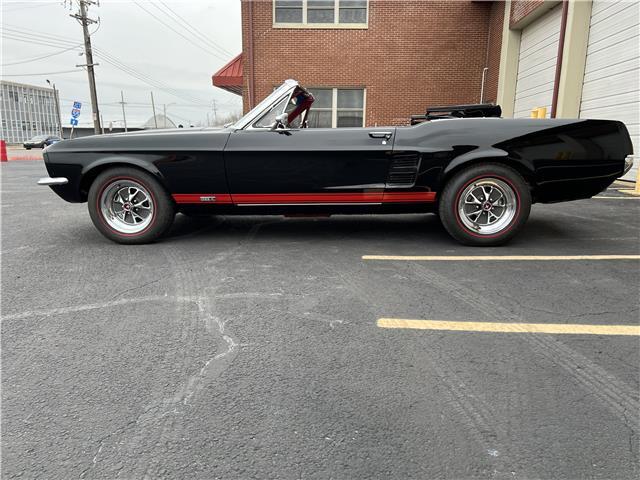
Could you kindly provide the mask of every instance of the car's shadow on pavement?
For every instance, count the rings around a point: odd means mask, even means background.
[[[362,245],[371,245],[372,240],[379,244],[388,243],[390,247],[400,243],[421,244],[425,246],[452,248],[463,247],[450,237],[437,216],[432,214],[413,214],[408,215],[338,215],[327,218],[288,218],[281,216],[251,216],[241,217],[229,216],[187,217],[183,215],[177,215],[174,225],[161,242],[179,243],[196,240],[211,240],[240,241],[253,232],[259,231],[259,238],[266,241],[290,242],[295,241],[329,241],[366,242]],[[508,244],[520,247],[552,245],[565,241],[588,243],[561,219],[539,219],[531,218],[520,233]]]

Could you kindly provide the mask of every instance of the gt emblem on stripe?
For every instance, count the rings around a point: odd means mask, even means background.
[[[216,197],[214,196],[200,196],[200,201],[203,202],[214,202],[216,201]]]

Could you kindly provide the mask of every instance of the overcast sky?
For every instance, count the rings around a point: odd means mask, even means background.
[[[206,123],[208,113],[213,120],[213,103],[215,99],[218,118],[241,111],[241,98],[211,85],[212,74],[241,52],[240,0],[100,0],[100,6],[92,5],[89,11],[90,18],[100,18],[100,25],[91,25],[92,42],[97,51],[95,58],[98,99],[105,125],[120,126],[123,117],[120,104],[120,91],[124,90],[128,126],[139,126],[152,116],[150,93],[153,89],[157,113],[162,113],[163,105],[167,106],[167,116],[177,123]],[[63,126],[69,123],[72,100],[83,101],[80,125],[92,126],[89,89],[86,70],[74,66],[84,62],[81,25],[68,15],[77,11],[77,2],[58,0],[32,0],[26,1],[0,0],[2,5],[2,76],[4,80],[47,87],[46,79],[55,82],[60,94]],[[150,77],[154,87],[124,72],[128,67],[132,67],[136,75]],[[106,52],[111,63],[101,57],[100,52]],[[198,35],[200,31],[206,38]]]

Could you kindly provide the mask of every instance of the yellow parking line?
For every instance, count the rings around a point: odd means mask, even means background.
[[[560,324],[518,323],[483,322],[470,322],[448,321],[381,318],[376,321],[379,328],[398,329],[436,330],[455,331],[480,332],[517,333],[575,334],[592,335],[615,335],[640,336],[640,325],[614,325]]]
[[[633,200],[640,200],[640,196],[595,196],[594,199],[614,199]]]
[[[510,255],[488,256],[484,255],[466,256],[431,256],[409,255],[363,255],[362,260],[421,261],[588,261],[611,260],[640,260],[640,255],[567,255],[563,256],[559,255],[550,256],[528,255]]]
[[[640,195],[635,189],[618,189],[618,191],[624,193],[636,196]]]

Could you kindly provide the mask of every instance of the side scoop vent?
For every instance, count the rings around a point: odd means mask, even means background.
[[[411,187],[415,184],[417,176],[420,160],[420,155],[417,153],[403,153],[399,154],[395,154],[392,161],[387,182],[387,188],[402,188]]]

